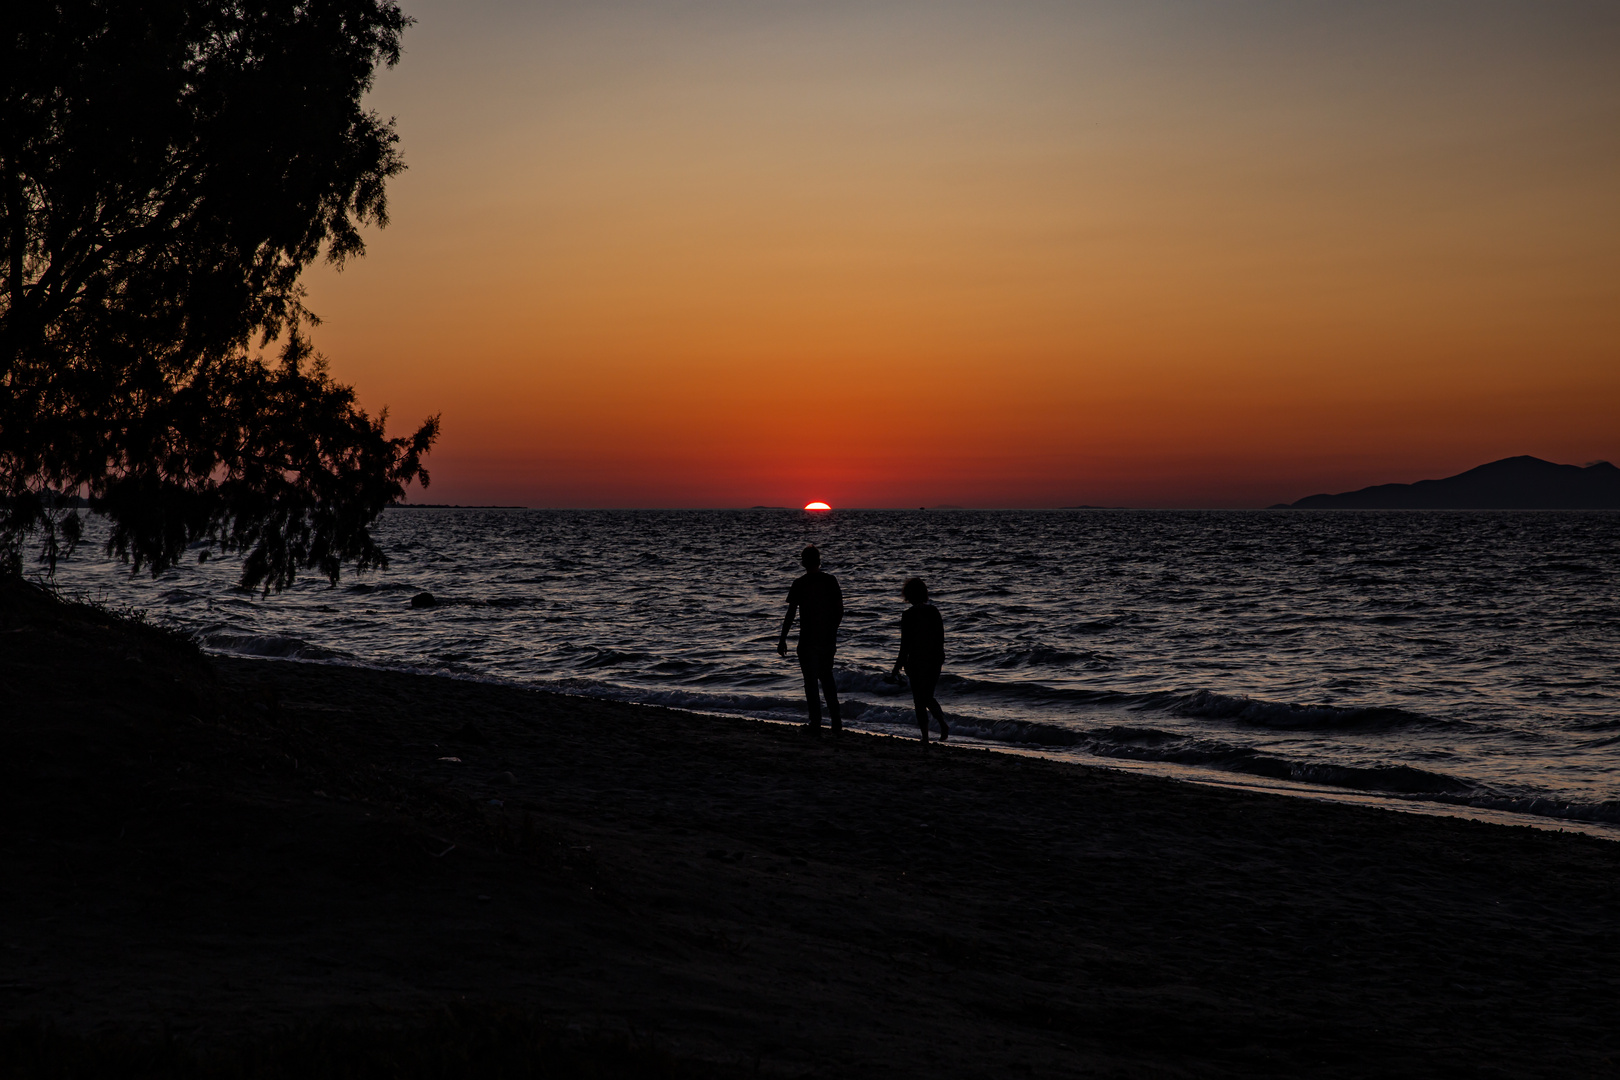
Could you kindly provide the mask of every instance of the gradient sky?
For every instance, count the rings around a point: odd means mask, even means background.
[[[397,426],[442,411],[433,487],[413,500],[564,506],[730,506],[827,500],[836,506],[1263,505],[1315,493],[1443,475],[1519,452],[1572,462],[1620,457],[1620,9],[1609,2],[1034,2],[448,2],[405,0],[415,18],[400,67],[380,77],[370,104],[396,120],[409,170],[390,187],[392,225],[369,233],[365,259],[307,275],[318,346],[371,409],[389,405]]]

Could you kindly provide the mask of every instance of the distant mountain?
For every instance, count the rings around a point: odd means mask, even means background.
[[[1518,456],[1489,463],[1451,477],[1408,484],[1383,484],[1347,493],[1314,495],[1290,504],[1277,504],[1274,509],[1620,509],[1620,468],[1602,460],[1585,466],[1557,464],[1530,456]]]

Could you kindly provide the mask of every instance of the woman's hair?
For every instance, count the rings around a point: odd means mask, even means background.
[[[909,602],[919,604],[928,602],[928,589],[924,581],[918,577],[911,577],[906,580],[902,588],[902,596]]]
[[[807,568],[812,570],[819,567],[821,560],[821,554],[816,546],[813,544],[806,547],[801,556],[801,563]]]

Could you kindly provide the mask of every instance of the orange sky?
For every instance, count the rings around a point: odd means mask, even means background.
[[[323,267],[307,276],[319,346],[367,403],[403,421],[444,413],[433,488],[415,500],[563,506],[727,506],[827,500],[837,506],[1263,505],[1320,491],[1439,476],[1519,452],[1575,462],[1620,455],[1620,19],[1610,4],[1221,2],[1131,3],[597,3],[407,3],[416,18],[401,66],[380,79],[371,104],[397,120],[409,169],[390,189],[393,221],[341,275]]]

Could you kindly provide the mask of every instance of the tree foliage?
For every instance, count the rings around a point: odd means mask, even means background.
[[[392,123],[361,107],[377,68],[397,63],[407,19],[392,0],[48,0],[9,6],[0,17],[0,499],[0,542],[15,555],[27,534],[42,533],[41,555],[49,565],[79,541],[81,524],[70,498],[81,493],[111,520],[109,550],[155,573],[172,565],[196,542],[244,554],[243,586],[282,589],[303,569],[316,569],[334,581],[345,563],[363,569],[386,562],[369,533],[374,518],[413,481],[429,482],[421,460],[438,434],[436,417],[405,438],[387,438],[383,422],[358,409],[352,389],[334,382],[308,344],[300,273],[322,255],[339,264],[364,252],[361,226],[387,224],[385,182],[403,168]]]

